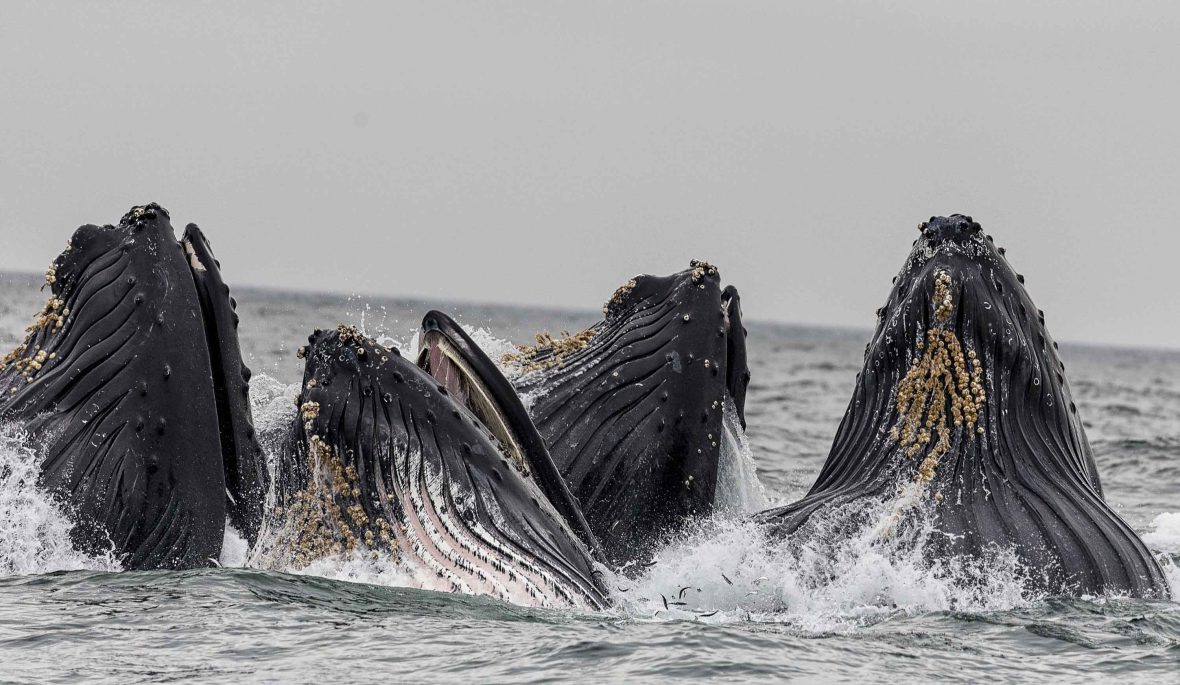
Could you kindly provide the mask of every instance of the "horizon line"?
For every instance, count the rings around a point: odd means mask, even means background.
[[[591,307],[483,300],[477,298],[465,299],[406,294],[380,294],[369,291],[351,291],[314,289],[280,285],[244,283],[231,287],[231,291],[256,290],[280,294],[313,295],[346,298],[356,297],[388,300],[396,302],[432,303],[485,306],[522,310],[530,309],[569,314],[589,314],[600,317],[596,308]],[[742,316],[744,320],[757,326],[782,326],[809,329],[816,329],[847,333],[863,333],[871,336],[873,328],[829,322],[818,322]],[[1067,346],[1103,349],[1147,351],[1174,353],[1180,352],[1180,347],[1122,342],[1118,343],[1069,339],[1054,339]],[[0,278],[9,276],[26,277],[34,284],[43,279],[45,274],[23,269],[0,268]]]

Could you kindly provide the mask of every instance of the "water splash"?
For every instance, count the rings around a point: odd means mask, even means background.
[[[26,433],[9,423],[0,426],[0,576],[48,573],[66,570],[89,570],[116,571],[122,568],[112,553],[90,556],[75,550],[69,538],[73,525],[64,511],[37,483],[40,459],[28,442]]]
[[[1157,515],[1151,524],[1152,530],[1143,535],[1143,541],[1153,549],[1174,554],[1180,554],[1180,512],[1169,512]]]
[[[937,611],[998,611],[1024,607],[1039,599],[1025,591],[1028,574],[1011,551],[998,550],[986,559],[940,559],[925,552],[933,531],[929,524],[919,524],[885,538],[879,534],[881,522],[890,516],[897,503],[888,500],[871,506],[869,516],[856,516],[862,523],[849,535],[849,512],[837,510],[815,517],[806,529],[785,539],[769,537],[763,527],[750,522],[715,518],[664,548],[658,555],[659,562],[636,581],[619,584],[626,611],[637,618],[697,619],[712,622],[756,621],[783,623],[808,632],[848,631],[895,615]]]
[[[1174,599],[1180,601],[1180,553],[1180,512],[1165,512],[1155,517],[1151,524],[1151,531],[1143,535],[1144,542],[1152,549],[1161,552],[1158,557]]]
[[[294,402],[300,391],[300,383],[286,384],[265,373],[259,373],[251,381],[250,397],[252,413],[256,431],[260,436],[260,441],[265,451],[272,456],[277,452],[278,446],[274,439],[289,427],[297,412]]]
[[[249,552],[249,544],[238,530],[227,522],[224,533],[222,549],[218,562],[221,567],[230,568],[240,568],[246,566],[247,559]]]
[[[357,551],[351,555],[325,557],[314,561],[303,569],[291,569],[287,571],[295,575],[303,575],[320,577],[347,582],[394,587],[430,589],[412,575],[411,571],[389,554]]]
[[[722,444],[719,457],[716,502],[717,509],[732,515],[748,514],[768,509],[769,501],[764,487],[758,478],[756,464],[745,432],[741,425],[737,410],[732,398],[726,395],[723,410]]]

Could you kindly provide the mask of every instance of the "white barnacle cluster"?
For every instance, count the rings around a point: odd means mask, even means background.
[[[51,297],[43,308],[36,316],[32,324],[26,328],[26,332],[33,333],[39,330],[43,330],[53,333],[60,331],[64,326],[66,319],[70,313],[70,309],[65,305],[65,301],[58,297]]]
[[[717,269],[705,260],[690,260],[691,277],[693,283],[699,283],[706,275],[715,277],[718,273]],[[701,288],[705,287],[701,283]]]
[[[965,430],[969,439],[973,439],[976,432],[983,434],[983,428],[977,424],[987,402],[982,383],[982,364],[974,350],[965,351],[955,331],[945,327],[953,312],[952,279],[946,271],[937,271],[934,291],[935,321],[917,345],[921,356],[915,360],[898,386],[896,397],[897,422],[890,431],[890,438],[899,444],[910,459],[915,458],[924,450],[929,450],[919,467],[915,481],[921,486],[933,481],[940,458],[951,449],[954,438]]]
[[[557,339],[546,331],[535,336],[536,345],[519,345],[517,353],[502,354],[501,362],[508,364],[519,364],[523,373],[564,367],[566,358],[570,355],[586,347],[596,335],[595,329],[587,329],[575,334],[563,330]]]
[[[61,331],[70,312],[63,299],[53,295],[35,317],[33,323],[26,328],[27,338],[4,356],[0,361],[0,371],[5,371],[11,368],[15,369],[26,382],[31,382],[36,375],[44,366],[57,358],[57,354],[46,350],[39,344],[34,344],[37,334],[43,332],[51,335]],[[8,391],[13,395],[17,392],[18,387],[14,386]]]
[[[300,407],[300,413],[301,417],[305,423],[305,430],[311,433],[313,421],[319,416],[320,404],[314,401],[305,401]]]
[[[307,457],[310,475],[303,488],[294,494],[286,495],[275,513],[283,519],[274,547],[287,557],[280,560],[297,568],[302,568],[323,557],[349,555],[367,550],[377,558],[377,547],[397,551],[394,527],[383,517],[371,518],[361,504],[358,473],[352,465],[346,465],[335,450],[318,434],[307,439]]]
[[[31,382],[39,371],[49,362],[56,359],[57,355],[35,346],[30,350],[28,342],[19,345],[0,361],[0,372],[11,368],[15,369],[26,383]],[[15,394],[19,389],[15,385],[9,390],[10,394]],[[25,356],[31,351],[31,355]]]
[[[638,284],[634,278],[627,281],[614,292],[609,300],[603,305],[602,310],[604,316],[608,314],[611,307],[621,305],[626,296]]]

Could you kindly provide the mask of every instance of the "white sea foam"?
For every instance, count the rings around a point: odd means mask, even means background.
[[[35,451],[28,445],[26,434],[10,424],[0,425],[0,575],[16,575],[35,574],[66,570],[119,570],[121,566],[112,554],[87,555],[75,550],[71,543],[70,534],[73,524],[58,504],[38,485],[39,459]]]
[[[1157,550],[1174,554],[1180,554],[1180,511],[1159,514],[1152,522],[1152,530],[1143,536],[1144,542],[1150,547]]]
[[[893,614],[948,610],[987,611],[1012,609],[1036,600],[1024,590],[1027,576],[1012,553],[999,551],[985,560],[956,559],[933,562],[924,550],[932,530],[919,527],[904,534],[881,536],[881,522],[891,515],[897,503],[884,501],[875,506],[858,533],[835,533],[848,520],[845,512],[834,511],[809,523],[807,531],[782,540],[768,536],[764,528],[751,522],[718,519],[660,550],[657,563],[636,581],[620,581],[624,607],[632,616],[724,622],[752,620],[786,623],[805,631],[846,631]]]
[[[1175,559],[1180,556],[1180,512],[1165,512],[1155,517],[1151,524],[1151,531],[1143,535],[1143,540],[1149,547],[1162,553],[1158,557],[1170,587],[1173,598],[1180,599],[1180,568]]]
[[[289,569],[288,572],[298,575],[309,575],[341,581],[395,587],[422,588],[422,583],[416,580],[410,571],[389,554],[366,552],[357,552],[348,556],[331,556],[318,559],[302,569]]]
[[[222,549],[218,562],[221,567],[245,567],[249,551],[249,545],[240,532],[227,522],[224,533]]]

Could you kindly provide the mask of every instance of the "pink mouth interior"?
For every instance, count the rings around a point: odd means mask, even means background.
[[[419,366],[428,373],[441,385],[446,389],[457,402],[469,407],[467,388],[460,370],[442,351],[439,346],[440,334],[434,331],[424,332],[420,339]]]

